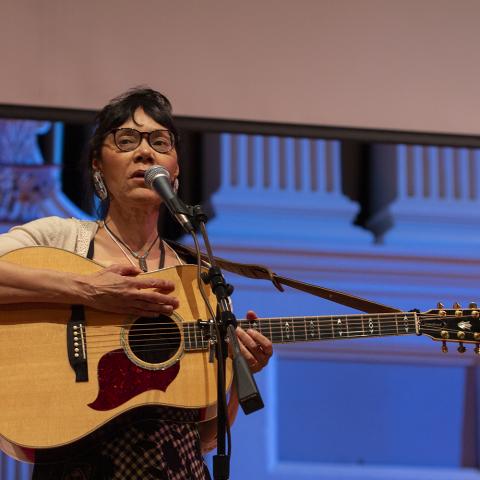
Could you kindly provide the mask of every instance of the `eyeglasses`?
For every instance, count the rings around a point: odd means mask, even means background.
[[[142,139],[146,137],[149,145],[156,151],[160,153],[167,153],[174,148],[174,136],[170,131],[165,129],[161,130],[156,130],[149,132],[141,132],[135,129],[129,128],[119,128],[111,131],[113,135],[115,144],[119,150],[127,152],[135,150],[141,143]]]

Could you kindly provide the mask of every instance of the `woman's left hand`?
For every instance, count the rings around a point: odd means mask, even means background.
[[[272,343],[270,340],[254,329],[243,330],[242,328],[237,327],[236,331],[242,354],[245,358],[253,374],[254,373],[258,372],[266,366],[273,352]],[[254,311],[248,310],[246,319],[250,320],[254,320],[258,318]]]

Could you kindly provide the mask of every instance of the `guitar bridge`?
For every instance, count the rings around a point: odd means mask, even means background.
[[[71,305],[72,314],[67,326],[67,348],[69,361],[71,366],[75,373],[76,378],[76,382],[88,382],[88,376],[87,350],[86,339],[86,329],[84,307],[81,305]]]

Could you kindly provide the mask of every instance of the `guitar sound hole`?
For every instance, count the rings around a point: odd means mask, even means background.
[[[178,351],[181,341],[181,337],[179,329],[177,325],[170,317],[161,315],[161,316],[154,318],[141,317],[136,320],[130,329],[128,335],[128,343],[134,355],[142,361],[153,364],[162,363],[170,359]]]

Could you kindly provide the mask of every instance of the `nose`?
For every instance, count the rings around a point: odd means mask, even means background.
[[[153,149],[149,144],[147,138],[144,136],[141,140],[139,146],[135,149],[134,156],[135,161],[147,161],[153,164],[155,157],[155,153],[156,153]]]

